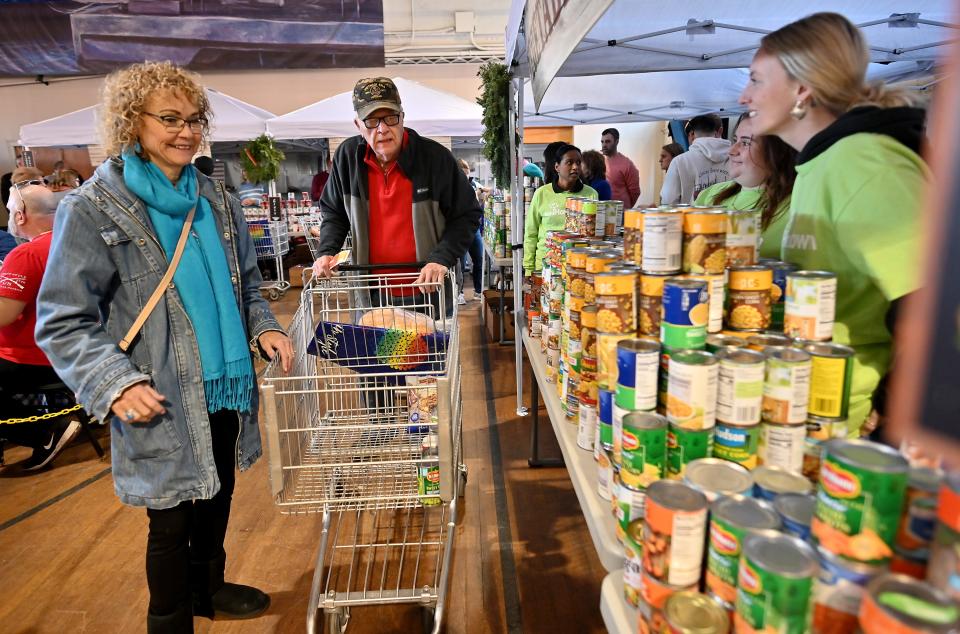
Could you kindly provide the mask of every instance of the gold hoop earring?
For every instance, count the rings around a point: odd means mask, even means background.
[[[806,116],[807,112],[807,107],[803,100],[797,100],[794,106],[790,111],[790,115],[797,120],[802,120]]]

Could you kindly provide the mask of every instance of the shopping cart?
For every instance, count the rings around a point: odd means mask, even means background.
[[[321,215],[312,215],[301,217],[301,223],[308,247],[314,260],[318,259],[322,255],[319,250],[321,231]],[[352,249],[352,235],[349,231],[343,243],[342,249]]]
[[[290,283],[286,279],[282,259],[289,251],[290,246],[289,229],[286,221],[250,220],[248,224],[248,229],[254,244],[255,250],[258,260],[273,260],[276,268],[276,280],[264,281],[259,289],[266,292],[269,299],[275,301],[282,297],[290,287]]]
[[[307,615],[307,632],[315,633],[322,609],[329,632],[344,632],[353,607],[404,603],[420,605],[425,632],[441,631],[459,495],[466,477],[461,454],[461,382],[456,304],[450,298],[454,275],[409,296],[397,293],[414,291],[417,274],[373,274],[370,267],[350,267],[334,278],[309,280],[289,329],[295,352],[293,370],[286,376],[273,361],[262,378],[263,407],[271,486],[276,503],[287,513],[323,513],[322,528]],[[388,328],[364,326],[370,304],[381,307],[381,316],[400,304],[411,313]],[[432,327],[421,314],[434,320]]]

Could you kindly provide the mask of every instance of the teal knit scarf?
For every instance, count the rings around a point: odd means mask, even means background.
[[[175,187],[156,165],[143,160],[133,152],[123,152],[124,166],[124,180],[128,188],[145,203],[151,221],[168,260],[172,257],[187,214],[193,206],[197,207],[191,233],[173,280],[194,329],[199,349],[208,412],[223,410],[250,411],[254,377],[246,335],[234,294],[229,270],[216,223],[208,201],[200,195],[194,166],[185,166]]]

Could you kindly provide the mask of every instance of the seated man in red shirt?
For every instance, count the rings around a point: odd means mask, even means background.
[[[60,382],[43,352],[37,347],[34,336],[36,321],[36,300],[46,266],[57,204],[54,194],[41,184],[15,188],[11,195],[17,199],[9,223],[10,233],[25,242],[13,249],[4,260],[0,272],[0,419],[23,418],[38,413],[35,409],[23,404],[17,395],[31,395],[37,386]],[[0,437],[13,443],[33,448],[33,455],[23,464],[24,470],[36,470],[48,465],[76,435],[80,428],[79,422],[61,417],[54,420],[0,425]]]

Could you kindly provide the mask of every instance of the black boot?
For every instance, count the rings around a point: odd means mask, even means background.
[[[193,613],[191,604],[187,603],[179,606],[174,612],[164,615],[154,615],[148,611],[147,620],[147,630],[148,634],[193,634]]]
[[[216,616],[228,619],[247,619],[257,617],[269,608],[270,596],[254,587],[224,582],[225,557],[220,557],[209,561],[199,562],[191,562],[190,579],[193,598],[193,611],[195,615],[212,619]]]

